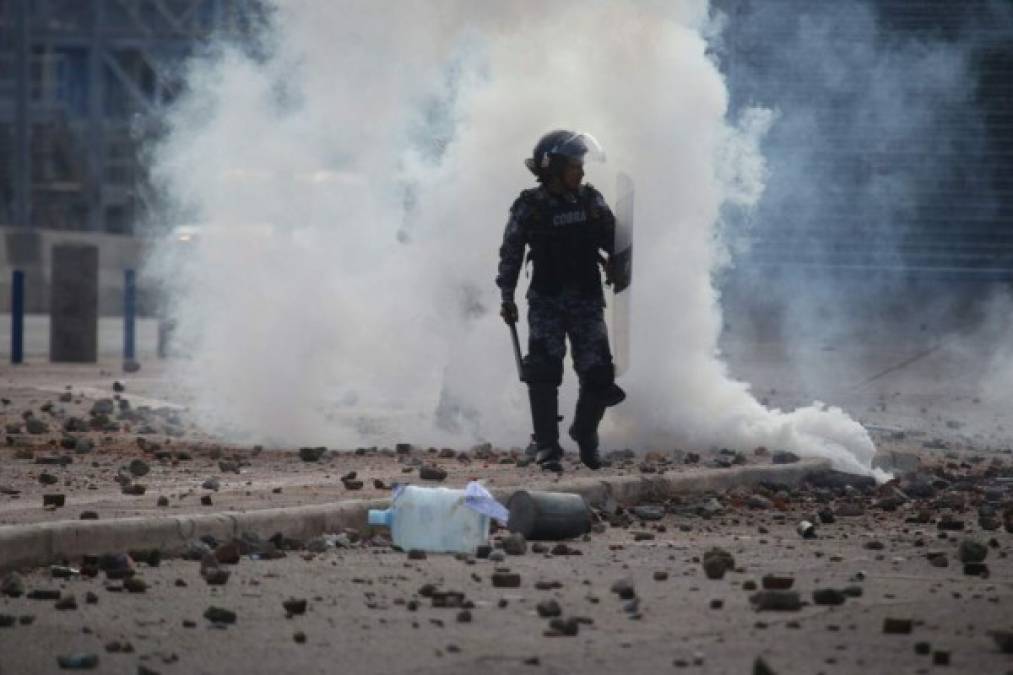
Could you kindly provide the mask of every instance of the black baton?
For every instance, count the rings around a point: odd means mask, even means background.
[[[522,359],[519,340],[515,322],[509,322],[508,325],[510,330],[518,375],[521,382],[524,382],[524,377],[522,363]]]

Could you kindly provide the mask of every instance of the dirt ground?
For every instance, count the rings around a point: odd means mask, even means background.
[[[247,551],[236,564],[219,565],[230,573],[224,585],[208,585],[200,561],[139,559],[128,573],[143,580],[143,593],[124,590],[124,581],[94,568],[95,561],[67,561],[71,569],[22,570],[25,591],[52,590],[59,601],[0,594],[0,675],[63,672],[57,657],[96,657],[99,673],[459,673],[670,672],[729,673],[1013,673],[1013,656],[1002,653],[990,630],[1013,630],[1013,575],[1009,555],[1013,541],[1013,470],[1002,405],[959,383],[968,365],[947,351],[929,354],[911,368],[863,384],[864,379],[911,357],[906,349],[881,349],[875,359],[823,349],[802,355],[823,367],[800,376],[775,347],[758,343],[732,357],[732,372],[754,382],[754,392],[782,408],[812,401],[818,386],[806,377],[852,383],[823,396],[863,420],[883,455],[918,456],[902,480],[882,486],[813,485],[796,491],[767,485],[748,491],[680,498],[661,505],[662,520],[648,520],[617,507],[596,514],[600,524],[587,538],[568,542],[579,556],[532,551],[498,561],[433,554],[412,560],[383,539],[348,532],[348,547],[298,546],[269,561]],[[551,487],[559,476],[525,465],[522,451],[493,448],[334,448],[312,463],[301,460],[297,448],[265,449],[223,443],[190,426],[156,360],[128,375],[109,359],[96,366],[56,366],[34,360],[26,367],[0,369],[0,525],[89,517],[102,518],[250,509],[383,496],[396,481],[420,481],[421,467],[438,467],[448,474],[439,484],[459,485],[478,476],[493,486]],[[698,465],[687,465],[688,449],[615,459],[601,475],[677,472],[723,462],[767,463],[771,457],[740,447],[738,457],[702,448]],[[788,576],[801,604],[791,610],[761,610],[752,600],[768,575]],[[707,579],[701,559],[714,546],[731,553],[733,565],[721,579]],[[505,567],[522,577],[517,588],[495,588],[491,577]],[[203,615],[212,606],[236,612],[234,624],[211,621]],[[288,617],[283,601],[306,599],[307,613]],[[816,538],[805,539],[795,530],[801,519],[816,523]],[[591,476],[569,459],[563,478]],[[988,576],[962,563],[983,554]],[[46,494],[64,494],[63,507],[43,507]],[[633,585],[625,600],[611,589],[621,579]],[[561,622],[551,626],[552,604],[558,602]],[[783,594],[766,600],[796,602]]]
[[[533,551],[496,561],[434,554],[417,561],[377,540],[319,553],[292,550],[279,560],[242,560],[220,566],[232,573],[225,585],[211,586],[201,577],[201,562],[174,560],[152,567],[139,563],[133,573],[147,585],[141,594],[123,590],[124,582],[99,576],[58,579],[47,569],[26,574],[26,590],[49,589],[76,600],[76,609],[57,610],[53,601],[0,597],[0,613],[15,625],[0,629],[0,673],[58,673],[58,656],[97,655],[102,673],[453,673],[686,672],[709,673],[1012,673],[1013,656],[1001,653],[988,631],[1012,629],[1013,571],[1009,557],[1013,534],[980,530],[969,513],[961,517],[963,531],[941,530],[937,522],[908,523],[927,503],[907,503],[891,512],[858,499],[811,490],[770,494],[771,503],[751,500],[749,494],[717,495],[717,511],[707,496],[667,503],[662,520],[643,521],[635,514],[613,515],[587,538],[567,543],[579,556]],[[787,576],[801,603],[796,609],[762,611],[752,601],[767,575]],[[958,558],[964,538],[984,544],[989,577],[966,575]],[[733,556],[733,566],[720,580],[707,578],[700,559],[715,545]],[[795,526],[822,506],[838,513],[834,523],[817,525],[817,538],[800,538]],[[844,590],[840,605],[815,605],[813,592],[822,589]],[[492,575],[505,569],[521,575],[517,588],[495,588]],[[215,623],[204,616],[212,605],[236,613],[235,624]],[[290,599],[307,600],[306,614],[288,617],[282,603]],[[633,589],[624,601],[612,588],[618,580],[629,580]],[[547,615],[557,611],[549,602],[554,599],[563,620],[554,630]],[[861,514],[849,516],[845,504],[866,504]],[[893,619],[901,633],[886,633],[883,626]],[[760,657],[770,670],[755,669]],[[942,556],[947,567],[931,564]]]

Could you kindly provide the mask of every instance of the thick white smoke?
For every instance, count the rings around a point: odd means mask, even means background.
[[[722,317],[710,274],[725,258],[715,234],[719,209],[728,199],[750,204],[762,195],[763,163],[756,147],[771,118],[757,110],[733,126],[726,120],[727,90],[704,37],[714,28],[706,1],[502,3],[442,2],[385,3],[320,1],[279,3],[265,56],[254,59],[228,47],[192,63],[188,95],[169,114],[170,133],[154,159],[155,174],[178,216],[201,226],[202,234],[182,256],[165,254],[151,268],[169,286],[185,359],[177,372],[206,423],[233,436],[288,446],[313,442],[341,447],[406,440],[424,444],[488,441],[507,446],[525,443],[531,427],[524,387],[518,382],[493,280],[508,205],[532,180],[521,163],[541,133],[560,126],[590,131],[606,145],[608,164],[589,167],[588,178],[612,198],[616,170],[625,170],[637,181],[632,366],[621,380],[629,401],[608,414],[605,441],[611,447],[655,448],[764,445],[832,459],[839,468],[868,472],[874,448],[865,430],[840,410],[812,407],[790,413],[766,410],[743,384],[730,379],[716,349]],[[564,384],[572,403],[573,375]]]

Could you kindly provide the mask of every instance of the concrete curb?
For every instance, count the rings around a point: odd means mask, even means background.
[[[303,539],[348,528],[364,528],[368,510],[389,507],[389,499],[347,500],[327,504],[184,516],[123,518],[106,521],[59,521],[27,525],[0,526],[0,572],[49,564],[62,560],[75,560],[86,554],[97,554],[135,549],[158,549],[169,556],[181,553],[192,539],[210,534],[219,540],[228,540],[248,531],[267,538],[279,532],[288,537]],[[625,505],[657,500],[676,494],[687,494],[751,486],[763,482],[797,485],[810,473],[831,468],[826,460],[805,460],[795,464],[733,467],[729,469],[699,469],[677,474],[649,474],[611,477],[606,479],[585,478],[562,482],[552,487],[553,491],[581,494],[591,505],[602,505],[610,498]],[[492,489],[492,493],[504,503],[519,486]]]

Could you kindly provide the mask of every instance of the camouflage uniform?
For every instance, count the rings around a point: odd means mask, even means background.
[[[561,383],[563,359],[566,353],[565,337],[570,337],[575,370],[582,381],[587,377],[594,379],[597,371],[614,370],[603,314],[604,300],[598,264],[599,249],[611,254],[614,240],[614,218],[602,195],[592,185],[584,184],[577,195],[554,195],[543,187],[523,191],[512,206],[500,252],[499,272],[496,280],[504,301],[513,301],[515,287],[524,262],[525,247],[532,247],[529,257],[535,269],[527,295],[529,332],[528,355],[525,359],[525,381]],[[539,248],[539,239],[549,243]]]
[[[523,191],[512,207],[501,247],[497,282],[504,302],[513,302],[515,286],[524,263],[525,248],[529,248],[528,260],[533,264],[532,278],[527,292],[529,333],[528,353],[523,362],[524,379],[529,387],[537,446],[558,446],[557,413],[557,389],[562,379],[567,336],[573,349],[573,364],[580,381],[580,395],[571,435],[581,443],[582,457],[586,443],[597,449],[596,429],[606,406],[616,402],[613,364],[603,312],[605,306],[599,264],[602,251],[611,255],[614,243],[615,219],[602,195],[590,185],[584,184],[576,194],[553,194],[543,186]]]

